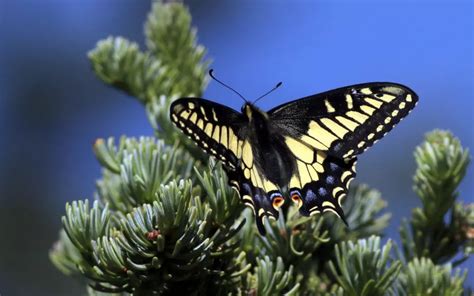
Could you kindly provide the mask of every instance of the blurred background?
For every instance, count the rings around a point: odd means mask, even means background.
[[[411,188],[414,169],[413,148],[423,140],[424,133],[435,128],[451,129],[466,147],[474,148],[473,117],[474,106],[473,75],[473,1],[360,1],[340,1],[255,1],[184,1],[189,5],[201,44],[206,46],[217,76],[249,98],[256,98],[282,80],[283,86],[258,104],[265,109],[290,100],[345,85],[371,81],[391,81],[406,84],[418,93],[421,100],[414,112],[381,141],[360,158],[357,182],[367,183],[381,191],[393,216],[387,235],[398,240],[398,225],[419,203]],[[48,258],[48,250],[56,240],[65,203],[77,199],[91,198],[101,171],[90,148],[97,137],[152,135],[152,130],[148,123],[142,106],[134,99],[104,85],[94,76],[86,56],[99,40],[111,35],[121,35],[144,46],[143,24],[151,5],[149,1],[116,0],[112,1],[0,0],[0,295],[80,295],[85,287],[77,280],[66,277],[53,267]],[[240,110],[241,100],[215,82],[211,82],[204,96]],[[473,171],[472,165],[460,189],[460,199],[472,203],[474,194]],[[462,266],[473,269],[472,259]],[[474,282],[472,269],[467,281]]]

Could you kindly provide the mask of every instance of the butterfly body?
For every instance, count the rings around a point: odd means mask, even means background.
[[[295,162],[291,155],[290,151],[281,135],[281,131],[277,127],[272,124],[272,121],[268,114],[250,103],[245,103],[242,108],[242,113],[248,121],[248,125],[243,130],[245,134],[243,136],[248,138],[251,145],[254,158],[255,165],[259,171],[263,172],[267,179],[280,187],[284,187],[288,184],[289,180],[293,174],[295,166]]]
[[[296,100],[274,108],[266,112],[249,103],[244,104],[240,113],[228,107],[201,98],[181,98],[172,103],[170,110],[171,121],[207,153],[222,161],[231,186],[238,191],[242,201],[253,209],[259,231],[264,235],[265,231],[263,224],[265,217],[278,219],[279,209],[285,201],[290,200],[297,204],[301,214],[307,216],[329,211],[334,213],[345,221],[340,201],[345,197],[350,181],[356,176],[355,167],[357,156],[385,135],[397,123],[413,109],[419,99],[413,91],[403,85],[391,83],[365,83],[341,88]],[[284,197],[282,192],[288,192],[289,196]]]

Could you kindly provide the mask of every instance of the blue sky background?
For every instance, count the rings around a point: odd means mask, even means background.
[[[450,129],[460,138],[464,146],[473,148],[473,66],[473,5],[471,1],[445,1],[188,1],[201,44],[206,46],[217,76],[249,98],[257,97],[282,80],[284,86],[258,103],[262,108],[267,109],[290,100],[345,85],[371,81],[391,81],[406,84],[418,93],[421,101],[414,112],[381,141],[359,159],[357,182],[367,183],[381,191],[394,216],[387,235],[398,239],[397,226],[419,202],[411,188],[414,169],[413,149],[423,138],[424,133],[435,128]],[[0,169],[0,293],[7,295],[44,295],[79,294],[81,284],[63,276],[50,265],[46,252],[56,238],[66,201],[91,197],[100,169],[90,149],[96,137],[128,135],[135,136],[152,134],[141,105],[123,94],[102,84],[91,70],[86,54],[101,39],[111,35],[121,35],[144,46],[143,23],[151,4],[147,1],[119,0],[115,1],[27,1],[0,1]],[[204,96],[240,110],[240,98],[212,81]],[[474,191],[472,166],[460,188],[460,198],[472,203]],[[474,268],[472,259],[463,266]],[[468,280],[474,282],[472,271]]]

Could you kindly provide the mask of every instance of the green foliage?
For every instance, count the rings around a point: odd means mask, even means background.
[[[392,244],[390,240],[381,249],[379,237],[373,236],[369,238],[360,240],[355,243],[351,241],[343,242],[336,246],[336,258],[335,262],[330,262],[330,267],[339,285],[338,294],[357,296],[357,295],[366,296],[386,295],[388,293],[393,293],[391,287],[400,271],[402,262],[391,259],[390,254]]]
[[[207,68],[209,61],[203,62],[206,51],[204,47],[197,44],[196,30],[191,28],[191,17],[188,10],[183,6],[177,3],[163,4],[159,2],[155,2],[149,15],[145,28],[146,37],[148,50],[151,54],[159,59],[166,67],[166,76],[170,81],[166,92],[160,93],[167,96],[174,95],[191,95],[200,96],[207,83]]]
[[[163,3],[156,1],[153,6],[145,26],[147,48],[142,52],[137,44],[120,37],[110,37],[100,42],[88,55],[95,73],[105,83],[128,93],[144,105],[156,137],[98,139],[94,145],[94,152],[102,168],[102,177],[98,180],[92,208],[87,200],[67,203],[59,240],[50,252],[51,261],[65,274],[87,279],[89,295],[168,295],[388,295],[458,295],[462,293],[465,276],[458,271],[452,274],[451,267],[459,264],[474,251],[474,205],[463,205],[457,201],[457,188],[464,176],[469,158],[468,153],[450,133],[439,131],[431,133],[415,153],[418,168],[415,177],[415,190],[422,202],[422,207],[414,210],[412,218],[401,228],[402,254],[395,256],[392,251],[394,244],[391,240],[382,245],[380,237],[389,223],[390,213],[383,213],[387,205],[379,192],[364,185],[352,186],[343,205],[350,228],[331,215],[302,217],[295,206],[289,205],[281,209],[280,220],[265,223],[267,236],[260,236],[254,225],[253,215],[249,209],[245,210],[236,193],[229,186],[222,166],[210,160],[171,125],[168,112],[171,102],[181,96],[202,95],[207,82],[206,74],[208,63],[204,47],[197,43],[196,30],[191,27],[191,17],[187,9],[180,3]]]
[[[163,96],[170,97],[174,95],[201,95],[203,90],[207,83],[206,77],[208,61],[203,61],[205,50],[203,46],[197,44],[195,30],[191,29],[191,18],[187,9],[180,4],[176,3],[163,4],[157,1],[153,6],[144,29],[147,36],[147,51],[140,51],[138,44],[127,40],[121,37],[110,37],[98,43],[96,48],[89,53],[93,68],[98,77],[106,83],[122,90],[146,104],[151,100]]]
[[[266,256],[263,258],[257,260],[257,265],[253,273],[249,274],[249,278],[247,280],[250,284],[250,289],[246,290],[252,294],[259,295],[298,295],[299,288],[299,284],[290,284],[293,280],[293,266],[286,267],[280,257],[277,257],[275,261]]]
[[[166,184],[173,180],[190,178],[193,167],[196,163],[189,153],[178,147],[165,145],[162,141],[143,137],[139,139],[121,137],[116,148],[113,137],[107,140],[99,139],[95,142],[94,149],[97,158],[104,168],[104,178],[98,181],[97,198],[103,202],[111,205],[113,209],[125,212],[144,203],[153,202],[161,184]]]
[[[450,296],[460,296],[463,292],[463,283],[467,273],[461,276],[458,269],[452,277],[452,269],[450,265],[443,266],[435,265],[429,258],[416,258],[406,266],[400,278],[399,295],[418,295],[435,296],[439,295]]]
[[[400,230],[404,255],[408,259],[416,257],[428,257],[435,263],[443,263],[447,262],[457,255],[459,251],[464,251],[465,255],[458,263],[466,259],[472,249],[472,236],[474,209],[473,205],[466,206],[456,201],[458,195],[457,188],[465,174],[469,159],[468,151],[462,147],[458,139],[448,132],[444,131],[435,131],[428,134],[424,143],[415,150],[415,157],[418,167],[414,179],[415,183],[414,189],[422,201],[422,207],[414,209],[411,221],[404,223]]]

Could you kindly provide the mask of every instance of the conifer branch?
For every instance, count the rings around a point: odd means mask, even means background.
[[[293,266],[285,267],[283,260],[278,256],[275,261],[266,256],[257,260],[257,265],[253,274],[250,274],[247,280],[249,284],[249,288],[247,288],[247,295],[288,295],[286,296],[299,295],[299,284],[292,284],[293,280]]]
[[[342,295],[365,296],[372,296],[392,294],[394,292],[392,286],[396,279],[401,269],[402,265],[400,261],[393,260],[390,255],[392,244],[390,240],[380,249],[380,238],[373,236],[371,238],[359,240],[355,243],[350,241],[341,243],[335,246],[336,260],[329,263],[330,268],[339,285],[338,294]]]
[[[473,205],[463,206],[457,199],[458,195],[457,188],[464,177],[469,160],[468,151],[462,147],[458,139],[448,132],[444,131],[435,131],[428,134],[424,143],[415,149],[415,157],[418,167],[414,178],[415,184],[413,188],[422,201],[422,207],[413,210],[412,218],[409,222],[405,221],[400,230],[404,255],[407,260],[417,257],[428,257],[436,264],[448,262],[460,251],[466,250],[465,254],[471,253],[467,248],[472,245],[473,238],[471,233],[474,228],[473,219]]]
[[[170,97],[174,95],[189,95],[200,96],[207,83],[207,67],[210,61],[204,61],[205,49],[202,45],[197,45],[196,30],[191,28],[191,18],[187,9],[179,3],[172,3],[164,4],[159,1],[155,1],[145,26],[145,30],[147,37],[147,51],[140,51],[138,45],[121,37],[110,37],[98,43],[96,48],[89,53],[92,66],[98,77],[106,83],[118,88],[135,97],[143,103],[147,104],[150,100],[161,96]]]
[[[188,152],[176,146],[165,145],[162,141],[144,137],[138,139],[122,137],[116,147],[114,138],[109,138],[107,141],[100,139],[95,142],[94,151],[98,160],[105,167],[103,179],[98,181],[97,198],[104,203],[109,203],[113,209],[125,212],[136,206],[154,201],[157,192],[161,184],[166,184],[173,180],[191,178],[193,165],[198,165]]]
[[[460,270],[456,270],[453,275],[452,269],[450,265],[440,266],[433,263],[430,259],[424,258],[415,258],[405,267],[400,276],[400,285],[398,289],[398,295],[418,295],[435,296],[439,295],[450,296],[459,296],[463,294],[463,284],[466,277],[466,271],[461,275]]]
[[[203,91],[207,84],[207,69],[210,62],[203,59],[206,53],[205,48],[201,45],[197,44],[197,31],[191,27],[191,17],[187,8],[178,3],[162,4],[157,0],[153,5],[147,21],[145,25],[145,30],[148,50],[153,56],[158,57],[163,64],[166,65],[166,75],[173,83],[168,84],[169,90],[163,95],[186,95],[201,96]]]

